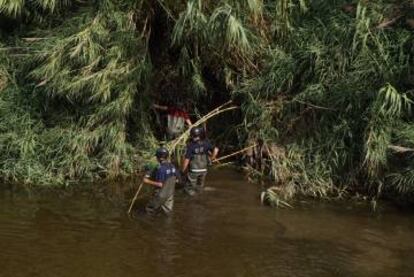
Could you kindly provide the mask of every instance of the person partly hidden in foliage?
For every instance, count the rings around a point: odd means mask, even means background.
[[[255,146],[250,148],[245,152],[245,163],[258,171],[262,172],[264,170],[265,164],[265,158],[269,158],[269,152],[265,146],[263,139],[256,139],[250,138],[247,142],[247,147],[251,146]]]
[[[146,212],[150,214],[155,214],[162,211],[166,214],[170,214],[173,210],[174,198],[175,186],[179,175],[178,171],[173,164],[168,161],[169,156],[169,152],[166,148],[162,147],[156,150],[156,157],[159,164],[154,170],[147,172],[144,178],[144,183],[151,185],[156,187],[153,198],[148,203],[145,208]]]
[[[217,157],[219,150],[218,148],[213,146],[205,137],[205,133],[204,128],[200,127],[193,127],[190,132],[191,140],[187,145],[183,163],[182,168],[182,172],[186,173],[188,169],[187,179],[184,188],[186,193],[192,196],[197,192],[200,192],[204,188],[205,178],[207,174],[208,167]]]
[[[167,112],[167,131],[168,139],[172,140],[179,136],[183,133],[185,129],[185,125],[190,126],[192,125],[192,123],[188,113],[187,114],[186,108],[183,102],[178,101],[175,106],[168,106],[153,104],[153,108],[163,111]]]

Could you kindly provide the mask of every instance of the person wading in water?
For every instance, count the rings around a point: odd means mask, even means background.
[[[154,108],[159,110],[167,112],[167,131],[168,139],[171,140],[175,139],[183,133],[185,129],[185,125],[189,126],[193,125],[183,103],[177,102],[176,106],[165,106],[156,104],[152,104]]]
[[[188,169],[187,180],[185,186],[186,193],[192,196],[197,192],[201,192],[204,187],[205,180],[210,162],[215,160],[219,151],[218,147],[213,147],[211,143],[206,139],[204,137],[204,129],[200,127],[195,127],[190,130],[191,142],[187,145],[183,163],[182,168],[184,174]]]
[[[151,172],[147,172],[143,180],[145,184],[148,184],[156,187],[156,189],[153,198],[150,200],[145,209],[147,213],[154,214],[162,211],[166,214],[170,214],[173,208],[175,187],[179,174],[174,165],[168,161],[169,153],[167,149],[161,146],[156,152],[156,157],[159,164],[157,168]]]

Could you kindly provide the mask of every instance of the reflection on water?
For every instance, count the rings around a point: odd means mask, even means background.
[[[208,185],[214,188],[193,199],[177,196],[174,215],[169,218],[163,217],[151,218],[137,213],[132,220],[126,217],[126,207],[120,207],[113,202],[85,195],[76,195],[68,197],[46,196],[37,197],[3,191],[0,194],[0,276],[37,276],[41,277],[72,276],[98,277],[129,276],[414,276],[414,220],[411,214],[401,214],[389,208],[374,215],[366,208],[321,204],[296,205],[295,209],[276,210],[260,206],[257,198],[258,192],[254,185],[245,183],[239,173],[228,171],[217,171],[209,176]]]

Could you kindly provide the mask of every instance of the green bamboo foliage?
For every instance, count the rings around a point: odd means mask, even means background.
[[[262,0],[247,0],[247,3],[250,10],[255,21],[262,17],[263,13],[263,8],[264,4]]]
[[[54,14],[61,13],[77,3],[81,3],[81,1],[73,0],[29,0],[31,1],[23,0],[0,0],[0,13],[9,17],[18,18],[25,22],[36,22],[40,23],[45,22],[48,17]]]
[[[110,5],[116,4],[109,1],[102,3],[102,8],[95,12],[94,8],[87,8],[61,25],[41,33],[41,38],[29,39],[24,48],[31,49],[30,59],[25,58],[24,70],[29,69],[28,79],[24,82],[33,82],[34,96],[45,102],[33,108],[39,122],[34,129],[26,126],[26,131],[19,136],[21,127],[35,123],[22,123],[11,129],[6,129],[5,155],[14,155],[15,159],[4,161],[2,177],[12,181],[19,181],[23,175],[26,182],[65,184],[71,181],[87,178],[92,179],[102,176],[113,177],[135,170],[132,145],[127,142],[127,123],[137,114],[134,110],[137,95],[145,93],[147,76],[150,67],[148,63],[146,41],[142,30],[137,30],[134,14],[133,6],[127,6],[124,11]],[[5,93],[20,93],[16,86]],[[13,112],[2,109],[6,117]],[[32,113],[25,113],[22,117],[32,117]],[[17,168],[31,173],[12,171]],[[21,138],[12,142],[13,135]],[[140,124],[140,118],[134,118]],[[36,117],[30,120],[36,122]],[[6,101],[8,105],[14,104]]]
[[[5,59],[4,57],[2,63],[0,63],[0,91],[2,91],[6,89],[9,84],[10,80],[10,76],[6,66],[5,65]]]
[[[0,1],[0,9],[2,13],[5,13],[9,15],[13,15],[16,16],[21,13],[21,11],[24,5],[24,0],[4,0]]]
[[[202,1],[192,1],[187,2],[187,8],[178,14],[178,18],[173,27],[172,36],[172,46],[181,48],[179,68],[183,78],[192,80],[192,87],[193,91],[198,92],[195,97],[206,91],[203,78],[200,73],[202,68],[206,66],[212,67],[216,72],[218,77],[228,85],[234,84],[235,81],[233,77],[252,65],[252,58],[253,46],[255,39],[255,35],[247,26],[247,21],[251,18],[257,20],[261,14],[262,6],[262,2],[258,0],[252,1],[248,1],[247,5],[242,5],[237,1],[233,2],[219,1],[206,4]],[[234,69],[228,70],[235,67],[239,69],[236,73]]]
[[[308,8],[308,1],[304,0],[282,0],[278,1],[274,1],[274,13],[275,11],[274,22],[275,32],[277,36],[281,37],[282,39],[289,35],[289,33],[293,32],[295,28],[294,23],[295,18],[298,14],[306,12]]]
[[[401,117],[404,113],[410,113],[412,101],[405,95],[400,94],[396,89],[389,84],[379,90],[377,98],[372,104],[371,113],[371,117],[368,124],[365,136],[366,145],[365,148],[365,159],[364,163],[366,164],[369,176],[376,178],[380,174],[380,170],[387,165],[387,156],[388,148],[391,143],[391,137],[393,130],[400,121]]]
[[[407,180],[409,164],[402,172],[389,173],[399,167],[394,165],[397,157],[389,147],[393,144],[408,146],[407,142],[402,142],[400,131],[403,123],[408,131],[414,127],[409,121],[412,91],[403,85],[404,78],[409,72],[412,61],[412,35],[405,28],[385,30],[377,28],[390,16],[389,12],[393,6],[387,3],[368,5],[362,2],[352,7],[352,11],[349,15],[325,3],[317,2],[307,7],[325,15],[320,17],[305,13],[300,20],[292,16],[286,32],[279,33],[285,40],[277,40],[266,53],[267,57],[264,67],[260,74],[244,81],[237,95],[243,95],[243,108],[247,117],[245,125],[247,131],[254,130],[253,134],[284,149],[287,154],[271,157],[273,170],[269,171],[273,177],[288,193],[280,193],[280,197],[291,196],[293,191],[319,197],[334,194],[342,194],[343,188],[362,183],[377,185],[379,189],[406,191],[401,188]],[[413,187],[407,182],[407,190]]]

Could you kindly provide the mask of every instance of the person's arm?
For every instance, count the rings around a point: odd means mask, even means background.
[[[154,180],[151,180],[151,178],[152,174],[147,174],[144,178],[144,183],[147,184],[160,188],[163,186],[163,182],[165,179],[165,172],[159,168],[158,168],[155,173]]]
[[[206,146],[208,150],[209,156],[210,161],[213,162],[214,162],[217,157],[217,156],[219,152],[219,148],[214,146],[210,143],[211,142],[207,140],[206,142]]]
[[[180,111],[182,112],[182,115],[185,120],[185,123],[189,126],[193,125],[192,124],[192,122],[190,118],[188,113],[184,110]]]
[[[217,158],[218,152],[219,154],[219,149],[218,147],[214,147],[214,148],[210,156],[211,161],[214,162]]]
[[[191,159],[185,158],[183,162],[182,168],[182,172],[185,173],[188,168],[190,160]]]
[[[146,178],[145,176],[143,181],[146,185],[147,184],[157,187],[161,188],[162,187],[162,183],[160,182],[158,182],[154,181],[147,177]]]
[[[190,146],[187,146],[182,166],[182,172],[185,173],[188,168],[192,154],[192,150]]]
[[[155,104],[153,104],[153,108],[164,111],[167,111],[168,109],[168,107],[166,106]]]

